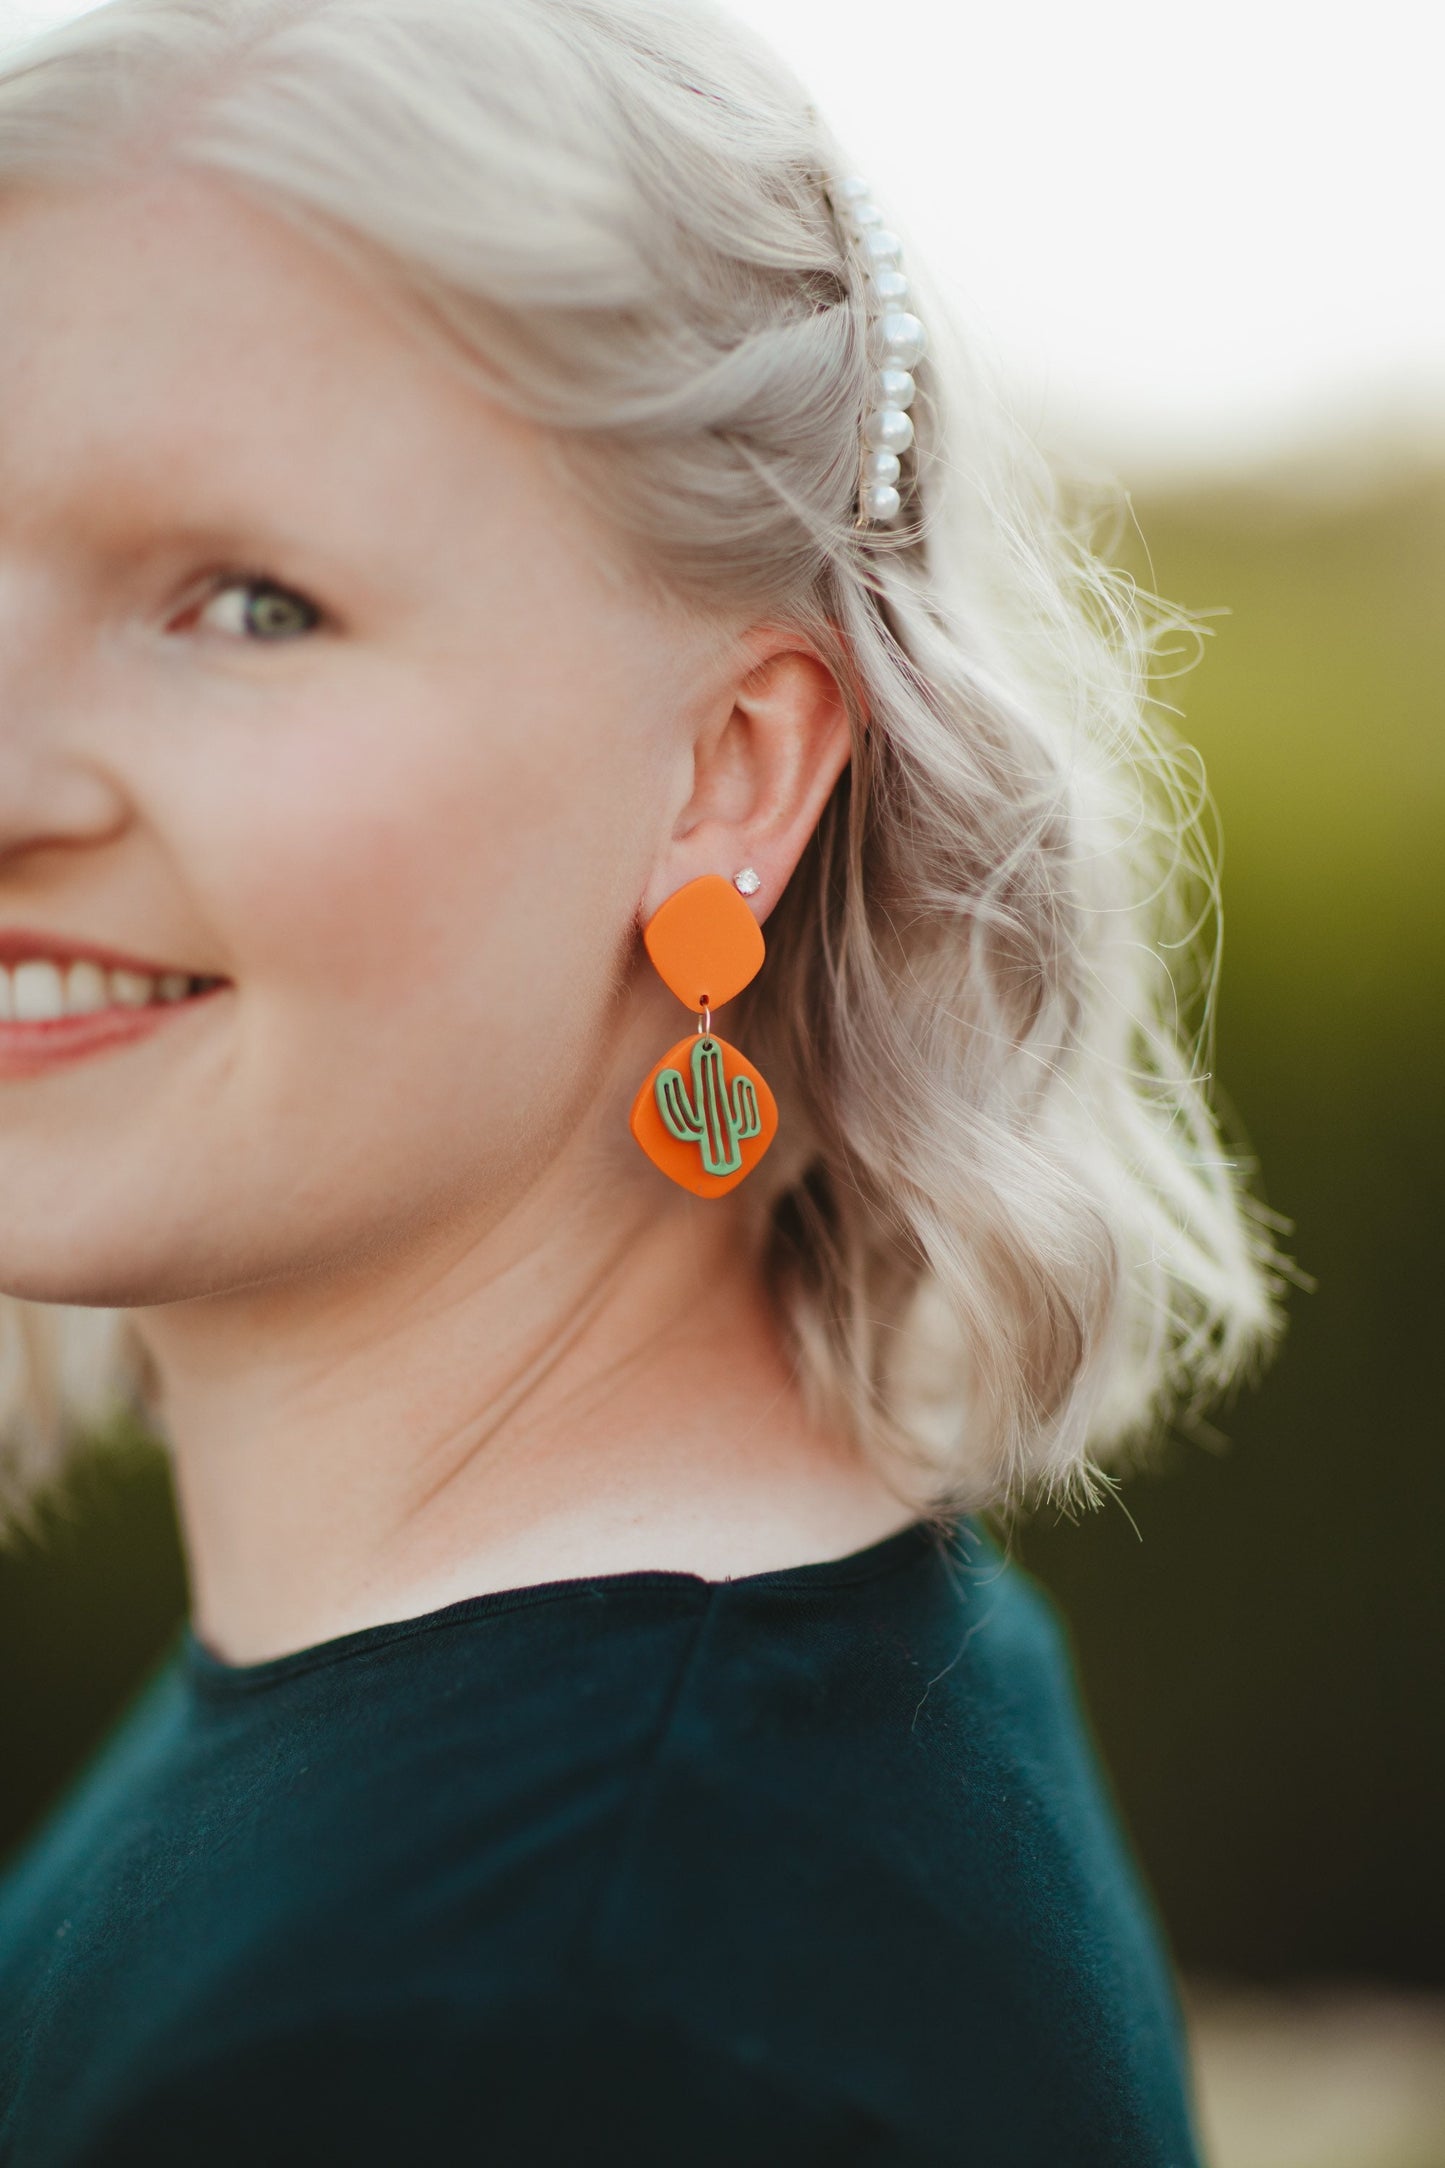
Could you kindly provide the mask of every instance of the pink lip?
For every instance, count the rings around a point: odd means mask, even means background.
[[[130,1009],[116,1007],[91,1013],[40,1021],[0,1021],[0,1079],[30,1077],[137,1040],[163,1027],[167,1020],[191,1011],[229,987],[227,982],[173,1002],[157,1002]],[[96,950],[79,952],[94,957]]]

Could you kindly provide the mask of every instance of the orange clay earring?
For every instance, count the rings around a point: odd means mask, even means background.
[[[700,875],[665,900],[644,929],[644,943],[661,978],[679,999],[699,1013],[695,1033],[669,1048],[640,1087],[630,1114],[631,1133],[656,1166],[675,1182],[701,1196],[723,1195],[749,1174],[773,1141],[778,1122],[776,1101],[764,1078],[740,1052],[711,1031],[711,1014],[751,983],[765,958],[765,943],[759,924],[742,899],[762,885],[750,867],[729,880],[717,874]]]

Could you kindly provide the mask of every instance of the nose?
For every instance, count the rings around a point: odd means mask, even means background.
[[[105,840],[125,824],[125,801],[115,782],[83,751],[57,715],[41,717],[33,700],[22,717],[0,662],[0,864],[47,846],[75,845]]]
[[[7,746],[0,750],[0,864],[39,848],[103,840],[117,831],[124,818],[118,795],[103,778],[63,763],[16,760]]]
[[[116,780],[108,773],[95,722],[95,688],[84,686],[74,653],[68,663],[44,616],[16,612],[11,584],[0,579],[0,862],[49,845],[73,845],[103,840],[125,823],[127,802]]]

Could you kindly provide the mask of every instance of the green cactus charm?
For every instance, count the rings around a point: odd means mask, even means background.
[[[701,1033],[693,1045],[691,1060],[692,1093],[689,1099],[680,1070],[671,1067],[660,1070],[655,1081],[656,1105],[669,1132],[676,1140],[699,1144],[704,1168],[711,1175],[733,1174],[742,1164],[740,1141],[760,1134],[761,1124],[757,1096],[750,1078],[738,1074],[728,1092],[719,1041]]]

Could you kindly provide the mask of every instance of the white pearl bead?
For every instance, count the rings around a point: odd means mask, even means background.
[[[870,282],[876,300],[885,308],[902,307],[909,297],[909,280],[900,269],[879,269]]]
[[[926,331],[920,320],[910,313],[890,311],[881,318],[877,328],[878,349],[884,366],[896,366],[909,369],[922,357],[926,348]]]
[[[912,403],[917,389],[910,369],[925,352],[926,334],[922,322],[906,308],[911,284],[901,268],[902,245],[899,237],[884,226],[882,212],[872,200],[870,184],[863,176],[851,175],[836,182],[835,195],[845,208],[845,220],[866,258],[873,307],[880,312],[871,328],[878,368],[875,383],[876,405],[863,424],[865,451],[860,507],[866,520],[891,521],[901,508],[899,455],[914,445],[914,426],[906,410]]]
[[[868,415],[864,427],[864,441],[874,449],[887,450],[897,454],[908,450],[914,440],[913,424],[906,413],[895,408],[887,407],[875,410]]]

